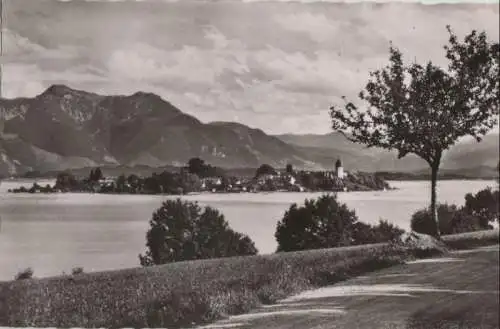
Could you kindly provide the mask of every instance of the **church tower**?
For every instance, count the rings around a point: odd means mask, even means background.
[[[342,163],[340,159],[338,159],[335,164],[336,174],[337,177],[340,178],[344,178],[344,171],[342,165]]]

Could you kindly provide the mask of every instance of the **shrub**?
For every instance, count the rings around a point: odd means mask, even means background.
[[[229,226],[223,215],[217,210],[207,206],[202,210],[196,202],[183,201],[179,198],[175,200],[167,200],[153,215],[146,237],[148,250],[144,256],[139,255],[140,262],[143,266],[163,264],[173,262],[188,260],[250,255],[258,253],[253,241],[247,236],[234,231]]]
[[[378,225],[374,227],[374,229],[376,233],[377,238],[377,242],[393,241],[394,240],[400,237],[405,231],[402,229],[393,224],[392,224],[385,220],[380,220]]]
[[[16,274],[15,279],[16,280],[22,280],[31,279],[33,276],[34,272],[31,268],[27,268],[23,270]]]
[[[355,244],[379,243],[393,241],[402,235],[406,231],[384,220],[380,220],[377,225],[370,225],[363,223],[359,222],[354,225],[354,238]]]
[[[412,215],[411,220],[411,229],[416,232],[430,235],[435,237],[436,233],[436,223],[432,220],[431,211],[427,208],[425,209],[421,209],[417,211]],[[454,205],[440,204],[442,205],[438,205],[438,215],[440,226],[440,230],[441,234],[449,234],[447,229],[443,228],[444,223],[450,223],[454,212],[456,212],[456,206]]]
[[[402,230],[382,220],[377,226],[373,226],[359,222],[355,212],[350,210],[346,205],[338,202],[336,195],[324,195],[315,200],[305,200],[305,205],[300,207],[294,203],[286,212],[282,220],[278,222],[275,236],[278,243],[278,252],[283,251],[293,251],[323,248],[330,248],[342,246],[355,245],[388,241],[401,234]]]
[[[447,234],[456,234],[470,232],[479,231],[493,228],[486,222],[482,222],[481,218],[468,213],[463,209],[465,208],[461,208],[456,211],[454,215],[450,224],[450,228]]]
[[[460,233],[476,231],[486,229],[487,227],[482,226],[480,219],[468,213],[462,208],[457,208],[457,205],[440,204],[438,207],[439,228],[442,235],[446,235]],[[411,227],[413,231],[434,236],[436,233],[436,224],[432,218],[429,209],[421,209],[413,214],[411,220]]]
[[[489,187],[480,191],[474,195],[472,193],[468,193],[465,197],[465,205],[464,210],[469,214],[473,216],[478,218],[482,227],[487,228],[490,222],[499,222],[499,190],[493,190]]]

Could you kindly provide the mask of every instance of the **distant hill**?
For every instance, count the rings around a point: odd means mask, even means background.
[[[289,134],[275,136],[288,143],[303,148],[315,150],[318,155],[322,154],[331,156],[331,162],[340,157],[343,163],[345,168],[353,168],[365,171],[394,171],[411,172],[420,170],[427,167],[427,163],[423,160],[413,155],[410,155],[402,159],[397,159],[397,152],[389,152],[385,150],[373,148],[368,148],[363,145],[357,144],[349,141],[341,133],[328,133],[330,134],[316,135],[312,134],[304,135],[297,135]]]
[[[483,167],[496,168],[499,163],[499,134],[497,133],[486,135],[482,142],[473,141],[469,141],[458,144],[445,154],[443,162],[443,167],[449,169],[466,169]]]
[[[129,95],[106,96],[74,89],[64,85],[53,85],[38,96],[31,98],[0,99],[0,176],[17,175],[30,171],[44,172],[98,166],[103,166],[114,172],[118,170],[148,172],[157,168],[178,167],[183,165],[192,157],[198,157],[215,166],[226,168],[256,168],[263,163],[282,168],[289,163],[300,169],[332,169],[337,158],[341,158],[346,169],[368,171],[399,171],[410,172],[427,169],[424,160],[411,156],[398,160],[395,154],[376,149],[368,149],[348,141],[342,135],[335,133],[324,135],[288,135],[274,136],[239,123],[229,122],[203,123],[196,118],[183,112],[167,101],[152,93],[139,92]],[[445,166],[455,170],[485,166],[495,166],[498,161],[498,136],[489,136],[482,144],[464,143],[457,146],[445,156]]]
[[[429,168],[426,162],[414,155],[409,155],[402,159],[398,160],[396,152],[389,152],[385,150],[373,148],[367,148],[362,145],[350,142],[341,133],[328,133],[330,134],[316,135],[312,134],[304,135],[295,135],[291,134],[275,136],[288,143],[300,147],[311,149],[323,150],[324,154],[338,154],[342,159],[346,167],[352,166],[365,167],[369,168],[369,171],[383,171],[414,172],[423,173]],[[448,173],[458,173],[463,172],[473,176],[477,173],[481,176],[488,175],[496,173],[496,167],[499,162],[499,137],[498,133],[492,133],[484,137],[483,141],[479,142],[469,140],[460,142],[454,146],[444,154],[442,164],[442,169]],[[355,164],[356,161],[364,161],[365,165]]]

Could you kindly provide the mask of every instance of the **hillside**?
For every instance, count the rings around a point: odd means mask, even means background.
[[[312,134],[306,135],[295,135],[291,134],[275,136],[286,142],[301,148],[322,150],[324,154],[328,154],[335,153],[340,155],[346,167],[352,166],[355,161],[364,161],[367,167],[371,167],[371,171],[385,171],[416,172],[420,173],[427,172],[428,168],[427,163],[421,159],[413,155],[409,155],[402,159],[398,160],[396,152],[389,152],[385,150],[373,148],[369,149],[361,145],[353,143],[348,140],[340,133],[329,133],[331,134],[316,135]],[[444,154],[442,165],[442,169],[448,173],[455,173],[466,172],[471,175],[477,174],[481,176],[493,174],[499,161],[499,137],[498,133],[493,133],[488,135],[479,143],[474,140],[463,141],[457,144]]]

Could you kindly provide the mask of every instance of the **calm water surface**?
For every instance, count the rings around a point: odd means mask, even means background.
[[[145,251],[145,235],[152,212],[161,205],[167,196],[79,194],[8,194],[7,189],[32,183],[7,182],[0,183],[0,280],[9,280],[21,269],[32,266],[36,276],[40,277],[60,274],[64,271],[70,272],[73,267],[82,266],[87,272],[138,266],[138,254]],[[315,198],[321,193],[272,193],[268,194],[210,194],[185,196],[186,199],[199,201],[203,205],[210,205],[222,211],[233,229],[247,234],[255,241],[260,253],[272,253],[276,247],[274,236],[276,224],[290,204],[303,202],[305,198]],[[414,211],[427,206],[429,197],[429,182],[389,182],[399,190],[379,192],[359,192],[339,193],[339,199],[355,210],[361,220],[368,223],[375,223],[382,217],[408,230],[411,215]],[[443,181],[438,184],[439,201],[463,205],[465,193],[478,191],[487,186],[497,186],[496,181]],[[38,181],[44,184],[48,181]]]

